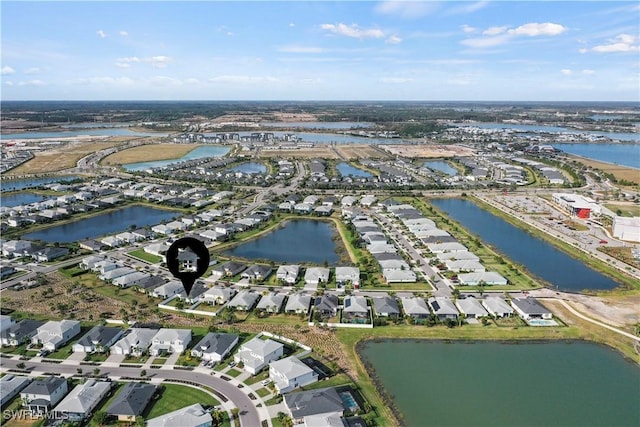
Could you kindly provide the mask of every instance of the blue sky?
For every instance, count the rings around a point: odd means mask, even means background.
[[[360,1],[222,2],[122,1],[42,2],[1,1],[1,86],[3,100],[399,100],[640,101],[640,4],[636,1],[533,1],[448,1],[370,2]]]

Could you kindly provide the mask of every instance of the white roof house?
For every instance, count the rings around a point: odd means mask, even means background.
[[[163,352],[168,353],[180,353],[184,351],[191,341],[192,335],[192,331],[189,329],[175,329],[161,328],[153,338],[149,351],[151,355],[156,356]]]
[[[235,308],[237,310],[248,311],[252,310],[256,303],[260,297],[260,294],[256,292],[247,290],[242,290],[235,295],[227,305],[229,307]]]
[[[210,413],[205,411],[201,404],[197,403],[146,421],[146,427],[173,427],[177,426],[184,427],[195,427],[212,426],[212,417]]]
[[[304,386],[318,381],[318,374],[311,368],[302,362],[296,356],[292,356],[269,363],[269,378],[273,381],[277,391],[280,394],[286,393],[296,388]]]
[[[335,273],[336,283],[352,283],[356,288],[359,284],[360,276],[360,271],[358,267],[335,267]]]
[[[366,298],[363,296],[346,296],[343,303],[344,309],[343,308],[344,313],[361,313],[368,314],[368,307]]]
[[[456,301],[456,305],[460,312],[468,318],[475,318],[488,316],[488,313],[484,306],[476,298],[468,297],[464,299],[459,299]]]
[[[508,283],[507,279],[503,277],[503,276],[496,272],[475,272],[473,273],[469,273],[459,274],[458,277],[460,284],[465,285],[478,285],[482,282],[487,285],[507,285]]]
[[[445,260],[445,264],[449,270],[455,272],[465,271],[470,272],[485,272],[486,270],[484,266],[478,261],[472,260],[450,260]]]
[[[225,304],[227,302],[231,300],[231,299],[236,293],[235,289],[229,287],[217,286],[213,286],[203,293],[200,297],[202,301],[217,305]]]
[[[321,282],[326,282],[329,280],[330,272],[330,268],[318,267],[308,267],[305,273],[304,279],[306,284],[316,285]]]
[[[178,281],[174,280],[154,288],[150,295],[154,297],[168,298],[177,294],[184,290],[183,284]]]
[[[406,269],[408,270],[392,269],[383,269],[383,275],[387,283],[410,282],[415,282],[417,278],[416,274],[412,270]]]
[[[136,271],[131,272],[133,273],[128,274],[118,277],[112,281],[113,284],[119,286],[123,288],[127,288],[138,284],[150,277],[150,274],[144,272]]]
[[[451,299],[443,297],[432,297],[428,299],[428,303],[431,308],[436,316],[441,320],[450,319],[455,320],[458,318],[459,312],[456,307],[454,303]]]
[[[299,274],[300,269],[300,265],[281,265],[277,270],[276,274],[276,278],[285,282],[291,284],[295,283]]]
[[[146,352],[152,341],[158,331],[157,329],[139,328],[131,328],[124,337],[123,337],[112,346],[110,350],[112,354],[125,355],[140,355]]]
[[[463,245],[457,242],[449,242],[445,243],[431,243],[427,244],[427,247],[432,253],[437,254],[447,252],[462,252],[467,251],[467,248]]]
[[[311,296],[304,294],[297,293],[289,296],[285,308],[286,313],[299,313],[307,314],[309,310],[311,302]]]
[[[278,313],[281,309],[284,302],[284,295],[275,292],[271,292],[263,296],[256,307],[260,310],[265,311],[272,313]]]
[[[111,389],[112,383],[104,381],[96,381],[91,379],[82,384],[77,385],[53,410],[54,413],[63,413],[70,420],[76,421],[85,419],[90,415],[93,410],[98,405]]]
[[[511,300],[511,304],[519,315],[521,317],[525,320],[538,319],[553,319],[553,314],[537,300],[534,298],[529,297],[527,298],[514,298]]]
[[[437,254],[437,258],[442,261],[451,260],[473,260],[478,261],[479,257],[471,252],[467,251],[460,251],[456,252],[451,252],[441,253]]]
[[[492,316],[499,317],[507,317],[513,314],[514,310],[503,298],[496,296],[487,296],[482,300],[482,304]]]
[[[235,363],[243,362],[244,366],[244,370],[254,375],[256,374],[271,362],[280,358],[283,354],[284,348],[284,344],[268,339],[264,340],[258,337],[256,337],[241,346],[234,357]]]
[[[117,279],[119,277],[130,274],[136,272],[136,270],[132,268],[128,267],[122,267],[111,270],[110,270],[100,275],[99,278],[106,281]]]
[[[405,315],[415,318],[425,318],[429,316],[430,312],[428,307],[424,299],[417,297],[406,297],[401,299],[401,301]]]
[[[0,398],[0,405],[4,406],[6,404],[23,389],[32,381],[29,377],[8,374],[0,378],[0,388],[2,391]]]
[[[41,344],[45,350],[54,351],[63,346],[72,338],[80,333],[80,322],[73,320],[64,320],[60,321],[48,321],[37,329],[37,333],[31,339],[32,344]]]
[[[191,353],[192,356],[201,358],[204,361],[220,362],[237,344],[239,340],[239,335],[236,334],[211,332],[206,335],[192,348]]]

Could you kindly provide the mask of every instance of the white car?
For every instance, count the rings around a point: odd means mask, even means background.
[[[261,382],[262,386],[266,386],[272,382],[270,379],[266,379]]]

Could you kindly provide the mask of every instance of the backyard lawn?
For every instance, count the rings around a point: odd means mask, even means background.
[[[200,403],[204,406],[208,405],[213,406],[220,405],[220,402],[204,391],[194,388],[182,385],[165,383],[163,391],[160,398],[154,402],[152,407],[145,416],[146,419],[154,418],[196,403]]]

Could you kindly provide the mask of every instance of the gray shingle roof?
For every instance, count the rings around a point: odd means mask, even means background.
[[[107,410],[107,414],[112,415],[123,415],[138,416],[142,414],[155,392],[156,388],[154,385],[150,384],[134,382],[128,382],[123,388],[113,401]]]
[[[285,403],[291,412],[294,419],[301,418],[310,415],[337,412],[343,413],[344,409],[342,401],[335,388],[330,387],[321,389],[285,394]]]

